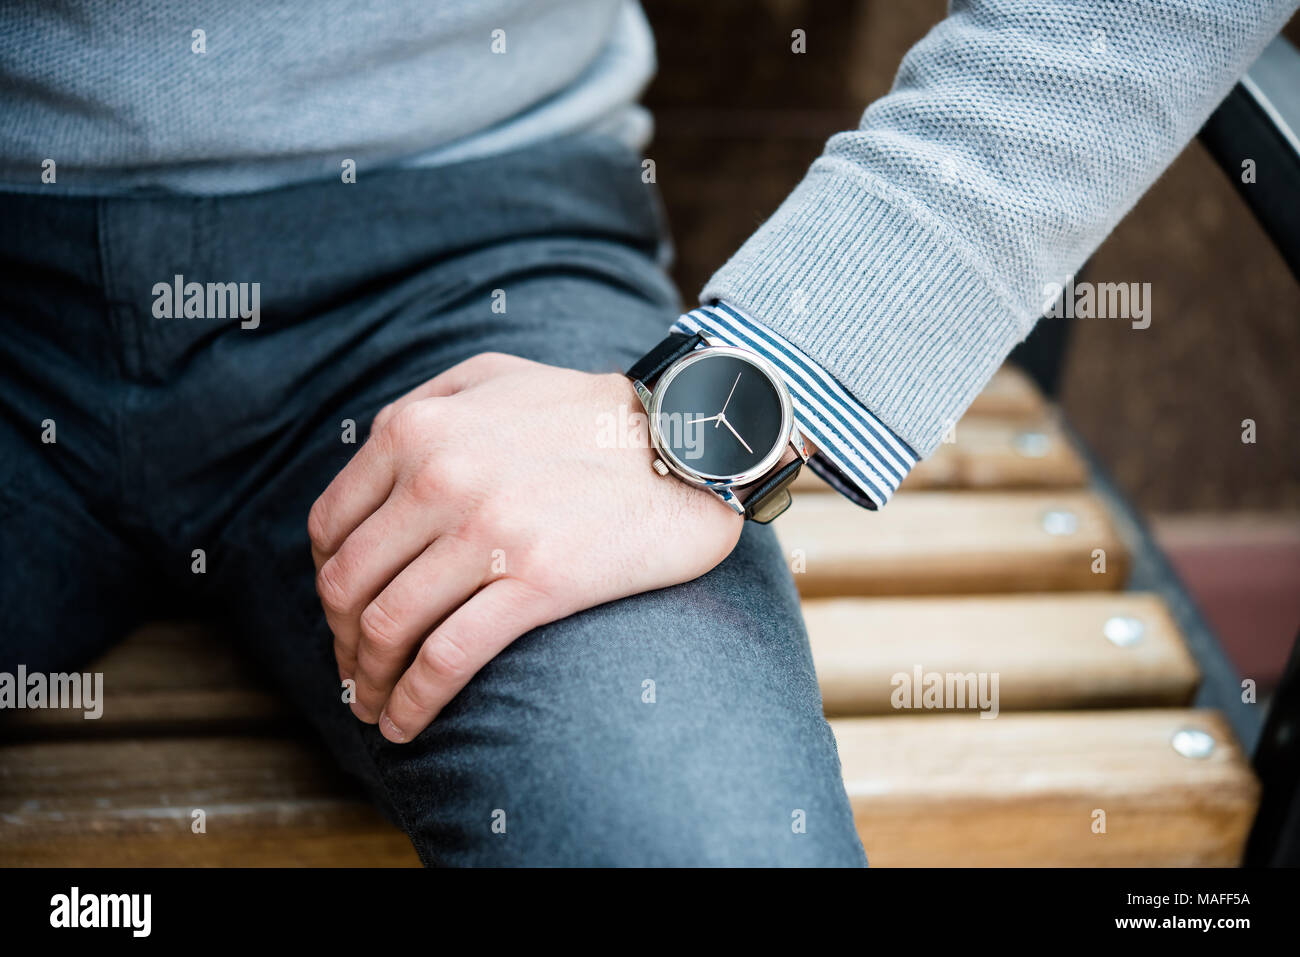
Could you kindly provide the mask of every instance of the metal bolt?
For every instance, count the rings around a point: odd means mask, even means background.
[[[1103,632],[1106,638],[1116,645],[1122,647],[1128,646],[1136,643],[1144,636],[1145,627],[1142,621],[1134,617],[1128,616],[1113,616],[1106,621],[1103,627]]]
[[[1215,740],[1210,734],[1202,730],[1193,728],[1185,728],[1174,733],[1171,742],[1175,750],[1181,755],[1190,759],[1200,760],[1209,757],[1215,747]]]
[[[1042,527],[1048,534],[1061,536],[1074,534],[1078,528],[1078,518],[1074,512],[1064,509],[1054,509],[1045,513],[1042,520]]]
[[[1017,434],[1014,438],[1013,443],[1015,448],[1020,455],[1027,458],[1041,458],[1046,456],[1050,450],[1053,441],[1048,435],[1039,431],[1027,431]]]
[[[668,476],[669,470],[665,463],[660,459],[656,458],[653,462],[653,469],[661,476]]]

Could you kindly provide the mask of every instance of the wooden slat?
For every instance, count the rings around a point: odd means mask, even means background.
[[[1162,602],[1152,595],[1063,593],[1043,596],[992,596],[961,598],[873,598],[807,599],[803,605],[828,714],[868,714],[889,712],[890,677],[920,664],[927,670],[946,672],[997,671],[1003,709],[1103,707],[1188,703],[1198,681],[1198,672]],[[290,716],[286,707],[268,691],[246,685],[248,668],[232,660],[226,647],[201,629],[187,624],[157,624],[141,630],[86,670],[105,672],[103,717],[87,722],[75,710],[9,711],[2,726],[10,739],[32,737],[53,728],[65,736],[133,732],[143,728],[166,728],[169,733],[191,733],[238,727],[262,728]],[[1105,622],[1116,615],[1137,618],[1146,629],[1140,641],[1120,648],[1103,636]]]
[[[64,709],[16,710],[7,712],[0,723],[0,734],[9,739],[50,733],[80,736],[104,734],[141,734],[154,729],[173,733],[188,728],[227,730],[262,727],[289,715],[288,708],[265,684],[252,666],[210,629],[187,621],[146,625],[83,670],[104,673],[102,717],[88,721],[80,710]]]
[[[1138,711],[1009,713],[989,721],[972,716],[855,718],[832,721],[857,825],[871,863],[878,866],[1228,866],[1238,863],[1258,799],[1258,783],[1220,714],[1202,710],[1157,709]],[[1170,742],[1183,727],[1207,731],[1217,743],[1207,758],[1182,757]],[[1106,833],[1093,833],[1094,811],[1105,811]]]
[[[1075,488],[1086,485],[1087,467],[1053,417],[1023,421],[1002,417],[968,416],[958,423],[953,433],[955,442],[941,444],[930,457],[919,462],[903,481],[902,490],[959,489]],[[832,490],[810,469],[803,469],[793,488],[795,493]]]
[[[245,737],[54,741],[0,746],[0,865],[129,866],[240,865],[245,866],[386,866],[419,864],[410,843],[331,769],[327,758],[298,740]],[[206,811],[206,834],[191,833],[192,811],[197,807]]]
[[[865,511],[837,495],[807,494],[796,497],[790,510],[774,525],[801,592],[808,597],[843,595],[968,594],[986,592],[1104,590],[1121,588],[1128,572],[1127,553],[1101,501],[1088,491],[1014,493],[918,492],[900,495],[880,512]],[[1106,573],[1093,573],[1096,549],[1104,551]],[[1050,524],[1047,516],[1063,514],[1072,517]],[[1049,523],[1059,534],[1047,531]]]
[[[1200,679],[1199,671],[1164,603],[1156,595],[1131,593],[1079,593],[955,598],[847,598],[807,600],[803,608],[827,715],[908,714],[895,709],[896,691],[914,684],[914,673],[996,676],[996,707],[1002,711],[1189,705]],[[1113,632],[1138,624],[1141,636],[1130,644],[1118,645],[1105,634],[1108,621]]]

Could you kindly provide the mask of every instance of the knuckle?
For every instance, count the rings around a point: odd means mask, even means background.
[[[490,499],[478,505],[473,514],[473,527],[478,537],[483,541],[496,547],[505,547],[513,529],[516,524],[517,515],[502,505],[498,499]]]
[[[472,463],[454,456],[432,453],[415,469],[407,480],[408,489],[419,505],[429,505],[447,501],[466,503],[477,497],[478,480]]]
[[[499,363],[504,359],[508,358],[505,354],[498,351],[486,351],[475,354],[464,361],[465,368],[485,369],[493,367]]]
[[[403,444],[418,441],[427,434],[434,412],[435,403],[427,401],[414,401],[391,414],[385,430],[396,441]]]
[[[511,575],[516,587],[524,590],[525,594],[531,601],[549,592],[550,588],[562,579],[562,570],[568,564],[563,558],[550,554],[546,548],[539,546],[531,548],[515,549],[515,559],[511,567]]]
[[[401,624],[376,600],[363,609],[359,624],[362,640],[380,653],[396,648],[401,642]]]
[[[333,558],[323,564],[316,578],[317,591],[323,606],[327,611],[337,615],[347,615],[351,610],[351,602],[349,592],[338,561]]]
[[[456,682],[468,676],[470,659],[463,647],[451,636],[444,635],[426,642],[420,652],[419,657],[423,672],[437,683],[449,683]]]
[[[399,682],[394,688],[385,705],[385,709],[391,720],[404,729],[409,728],[411,716],[424,714],[431,706],[431,694],[417,681],[413,681],[408,677]],[[426,703],[426,696],[430,701]]]
[[[499,351],[489,351],[476,354],[462,363],[465,369],[477,375],[489,375],[506,371],[529,361],[520,357]]]
[[[419,504],[428,505],[435,503],[449,495],[452,491],[447,473],[429,463],[422,466],[414,471],[407,481],[408,492]]]
[[[395,414],[396,402],[389,403],[381,408],[372,421],[371,432],[375,433],[383,431],[387,426]]]

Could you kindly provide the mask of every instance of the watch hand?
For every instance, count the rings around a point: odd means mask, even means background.
[[[719,416],[723,416],[728,405],[731,399],[738,384],[739,379],[743,373],[738,373],[736,379],[733,383],[732,389],[729,393],[726,401],[721,411],[720,410]],[[717,425],[715,422],[715,429]]]
[[[720,414],[720,420],[721,424],[725,424],[727,427],[742,445],[752,454],[753,450],[736,431],[725,417],[726,416]]]
[[[697,417],[694,419],[687,420],[684,424],[688,425],[696,422],[713,420],[718,418],[718,415],[705,417],[701,416]]]

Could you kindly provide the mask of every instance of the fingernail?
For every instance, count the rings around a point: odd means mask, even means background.
[[[400,743],[406,740],[405,734],[392,721],[385,712],[381,715],[380,724],[385,736],[391,740]]]

